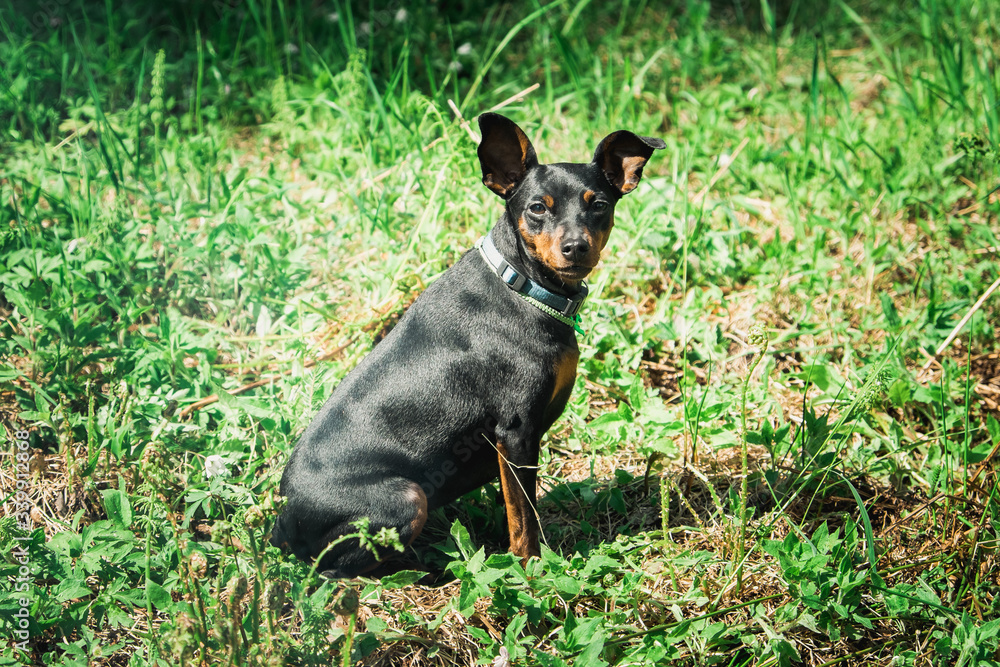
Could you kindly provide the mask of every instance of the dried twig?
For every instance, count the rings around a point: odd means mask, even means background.
[[[480,143],[481,139],[471,127],[469,121],[464,118],[459,108],[453,100],[449,99],[446,101],[453,113],[459,121],[460,126],[470,137],[476,144]],[[523,100],[526,96],[539,88],[540,84],[536,83],[504,100],[490,108],[489,111],[496,111],[505,107],[515,102]]]
[[[975,303],[955,327],[946,339],[937,349],[933,355],[929,357],[921,369],[921,372],[925,372],[930,366],[954,340],[974,314],[1000,285],[1000,276],[993,283],[982,295]]]
[[[275,375],[260,379],[242,386],[227,393],[232,397],[271,383],[291,373],[293,369],[288,369]],[[184,408],[178,415],[179,419],[184,419],[194,412],[219,401],[219,394],[212,394]],[[353,338],[347,342],[331,351],[324,353],[313,359],[306,361],[303,367],[309,368],[340,353],[353,343],[355,339]]]
[[[474,143],[479,144],[480,140],[476,133],[472,130],[468,121],[463,117],[461,112],[453,100],[448,99],[447,102],[452,111],[458,120],[460,126],[470,137]]]
[[[536,83],[531,86],[521,91],[490,108],[489,111],[496,111],[516,102],[523,100],[527,95],[535,91],[540,87],[540,83]]]

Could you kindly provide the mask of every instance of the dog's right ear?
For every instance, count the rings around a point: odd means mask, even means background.
[[[635,188],[641,179],[643,168],[652,155],[653,151],[666,148],[665,142],[659,138],[640,136],[626,130],[620,130],[610,134],[602,140],[595,152],[593,160],[602,170],[609,181],[623,196]]]
[[[494,113],[485,113],[478,117],[482,136],[477,153],[481,164],[483,183],[500,197],[507,199],[530,168],[539,164],[534,149],[524,132],[513,122],[504,116]]]

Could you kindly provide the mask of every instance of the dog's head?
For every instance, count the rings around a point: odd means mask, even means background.
[[[573,286],[583,280],[596,266],[614,223],[614,207],[621,197],[634,189],[641,179],[643,168],[654,151],[667,147],[662,140],[622,130],[611,133],[601,141],[590,163],[566,163],[540,164],[533,147],[524,132],[512,121],[498,114],[486,113],[479,117],[482,139],[478,149],[484,184],[505,200],[508,217],[516,222],[518,235],[524,249],[559,281]]]

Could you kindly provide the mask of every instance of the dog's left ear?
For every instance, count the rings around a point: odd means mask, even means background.
[[[639,136],[629,131],[621,130],[610,134],[602,140],[595,152],[593,160],[602,170],[609,181],[623,195],[633,190],[639,184],[644,166],[655,150],[667,148],[665,142],[657,138]]]
[[[477,151],[482,170],[484,184],[491,190],[504,199],[508,198],[530,169],[538,165],[538,160],[534,149],[524,132],[510,119],[495,113],[485,113],[479,116],[479,123],[482,134],[482,139]]]

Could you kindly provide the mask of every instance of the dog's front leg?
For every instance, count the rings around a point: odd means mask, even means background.
[[[499,460],[501,486],[505,504],[510,538],[510,551],[522,559],[522,564],[526,564],[529,557],[540,556],[539,539],[539,525],[535,509],[535,496],[538,456],[538,447],[515,448],[524,455],[516,456],[511,454],[511,450],[501,441],[497,441],[497,448]]]

